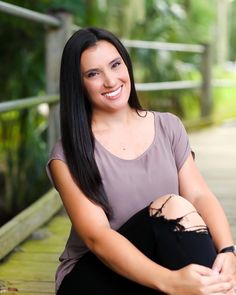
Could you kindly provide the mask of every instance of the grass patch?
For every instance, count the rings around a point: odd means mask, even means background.
[[[214,99],[213,118],[218,119],[218,118],[225,119],[236,117],[236,88],[217,88],[219,89],[214,89],[213,94]]]
[[[214,108],[213,109],[213,118],[217,120],[219,118],[223,119],[222,120],[226,119],[235,118],[236,116],[236,87],[217,87],[213,89]],[[219,68],[216,67],[213,71],[213,75],[215,79],[223,79],[235,81],[235,85],[236,83],[236,66],[234,69],[228,70],[223,70]]]

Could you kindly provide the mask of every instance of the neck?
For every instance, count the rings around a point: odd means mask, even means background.
[[[94,130],[97,130],[117,127],[121,125],[128,125],[130,121],[136,114],[137,116],[136,111],[128,106],[128,107],[119,111],[111,113],[104,112],[99,110],[94,111],[92,117],[92,126]]]

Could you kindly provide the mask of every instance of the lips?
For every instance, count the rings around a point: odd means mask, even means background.
[[[103,95],[106,97],[110,98],[114,98],[118,96],[116,95],[119,95],[121,91],[122,87],[121,85],[117,90],[111,92],[107,92],[102,94]]]

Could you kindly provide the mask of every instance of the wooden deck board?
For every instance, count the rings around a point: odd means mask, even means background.
[[[55,283],[54,285],[55,272],[58,265],[58,260],[59,256],[63,250],[70,228],[70,223],[68,218],[63,211],[58,214],[46,225],[38,230],[28,239],[17,247],[11,254],[6,257],[0,265],[0,293],[8,294],[31,295],[47,295],[55,294]]]
[[[69,233],[70,223],[65,213],[59,213],[49,223],[35,232],[31,237],[21,244],[9,255],[4,260],[0,265],[0,293],[15,295],[48,295],[55,294],[54,289],[54,279],[55,273],[58,263],[58,258],[64,247]],[[198,166],[209,186],[219,199],[225,211],[231,225],[234,238],[236,240],[236,165],[236,123],[207,129],[200,132],[195,132],[190,134],[190,141],[192,148],[196,154],[196,162]]]
[[[42,294],[48,293],[52,294],[55,293],[54,290],[54,282],[52,281],[44,281],[39,283],[39,281],[20,280],[16,280],[12,279],[8,284],[7,287],[9,288],[18,289],[17,294],[28,293],[37,293],[35,292]],[[6,293],[9,294],[9,293],[10,292]]]

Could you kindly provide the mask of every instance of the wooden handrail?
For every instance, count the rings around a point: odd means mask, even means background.
[[[48,95],[46,96],[42,96],[25,98],[9,101],[1,102],[0,105],[0,113],[6,112],[14,110],[18,110],[28,108],[32,108],[30,107],[36,106],[42,103],[46,103],[51,104],[58,102],[58,95]]]
[[[204,45],[194,44],[171,43],[165,42],[149,41],[135,40],[122,40],[122,41],[126,47],[138,48],[153,49],[158,50],[175,51],[188,52],[199,53],[203,53],[204,51]]]
[[[200,88],[201,86],[201,81],[194,81],[188,80],[190,81],[173,81],[163,82],[145,83],[136,83],[136,89],[139,91],[148,91],[167,90],[188,89],[193,89]]]
[[[13,250],[13,249],[28,237],[35,230],[41,226],[51,218],[55,214],[62,208],[62,203],[60,197],[55,189],[52,189],[49,191],[38,200],[24,210],[0,228],[0,260]]]
[[[235,80],[231,80],[219,79],[221,80],[217,79],[214,79],[212,82],[212,86],[215,87],[222,87],[235,88],[236,86],[236,82]]]
[[[57,18],[53,16],[48,15],[36,12],[29,9],[24,8],[11,4],[1,1],[0,2],[0,11],[26,19],[37,22],[49,25],[55,27],[60,27],[61,25],[61,21]]]

